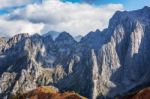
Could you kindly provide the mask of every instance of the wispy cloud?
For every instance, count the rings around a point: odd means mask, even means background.
[[[101,30],[107,27],[108,23],[109,20],[114,13],[118,10],[122,10],[123,6],[120,4],[109,4],[101,6],[95,6],[88,4],[64,2],[62,2],[58,0],[45,0],[42,4],[38,4],[36,3],[27,5],[26,7],[20,8],[19,8],[8,14],[4,16],[1,16],[0,29],[0,33],[4,32],[9,35],[13,35],[16,33],[24,32],[35,33],[35,32],[44,33],[52,30],[57,31],[66,31],[72,34],[73,35],[84,35],[90,31],[95,31],[93,30],[99,29]],[[5,23],[5,25],[2,24]]]

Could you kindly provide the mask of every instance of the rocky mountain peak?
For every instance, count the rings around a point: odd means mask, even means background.
[[[8,40],[8,43],[11,47],[11,45],[16,44],[16,43],[29,37],[29,34],[27,33],[21,33],[23,34],[18,34],[14,36]]]
[[[77,43],[70,34],[66,32],[62,32],[54,41],[50,35],[42,36],[37,34],[30,36],[27,34],[19,34],[14,36],[7,42],[9,46],[6,52],[2,52],[0,55],[0,98],[6,97],[6,99],[13,93],[20,92],[28,92],[37,88],[37,86],[45,85],[49,85],[57,87],[61,91],[73,91],[78,92],[82,95],[86,96],[90,99],[96,99],[97,97],[101,99],[113,99],[117,96],[121,96],[131,90],[135,88],[140,88],[137,86],[144,86],[150,82],[149,76],[150,74],[150,55],[149,51],[150,47],[150,29],[149,6],[139,10],[133,11],[119,11],[111,18],[110,23],[108,28],[101,31],[97,30],[89,33],[84,37]]]
[[[43,37],[43,40],[46,42],[54,42],[54,41],[51,35],[47,35]]]
[[[145,5],[143,9],[146,13],[146,11],[150,11],[150,7],[146,6]]]
[[[66,32],[63,32],[59,34],[59,35],[56,39],[56,41],[62,40],[66,40],[71,39],[73,40],[73,38],[70,34]]]
[[[131,25],[135,25],[137,21],[138,21],[145,25],[148,25],[150,23],[149,19],[150,21],[150,7],[145,6],[145,7],[139,10],[131,11],[117,11],[110,20],[109,23],[109,28],[113,28],[117,26],[119,24],[124,24],[122,25],[126,24]]]
[[[97,28],[95,32],[99,33],[98,32],[100,33],[101,31],[98,29]]]
[[[77,43],[74,39],[70,34],[66,32],[63,32],[59,34],[59,35],[55,40],[56,44],[61,45],[65,45],[63,44],[68,45],[73,45]]]
[[[100,48],[103,43],[105,42],[105,34],[98,29],[94,32],[90,32],[85,36],[81,39],[80,43],[84,45],[88,45],[90,47],[95,49]]]

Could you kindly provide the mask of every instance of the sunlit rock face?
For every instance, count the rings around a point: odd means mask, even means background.
[[[61,91],[74,91],[90,99],[94,99],[113,98],[117,96],[121,96],[129,91],[134,88],[138,86],[144,85],[150,82],[149,76],[150,72],[150,55],[149,51],[150,47],[150,7],[143,7],[145,8],[135,11],[125,12],[116,12],[114,16],[110,20],[108,28],[102,31],[96,30],[95,32],[91,32],[81,39],[80,42],[75,41],[73,37],[66,32],[60,33],[54,40],[50,35],[46,35],[42,36],[37,34],[31,36],[27,34],[18,34],[11,38],[6,42],[0,39],[0,98],[8,99],[12,94],[19,93],[26,93],[37,88],[39,86],[45,86],[49,85],[57,87]]]
[[[150,73],[149,68],[150,63],[148,60],[149,57],[150,59],[150,55],[148,51],[149,47],[150,34],[149,33],[150,27],[149,29],[150,23],[150,22],[146,20],[150,20],[150,17],[148,17],[150,14],[147,16],[146,12],[150,12],[150,8],[144,7],[146,8],[137,11],[129,12],[116,12],[116,13],[110,21],[110,24],[108,28],[113,30],[109,40],[107,44],[105,44],[99,49],[98,56],[98,60],[100,63],[101,72],[100,73],[100,87],[97,89],[101,89],[101,93],[108,96],[109,97],[113,97],[117,95],[121,95],[131,89],[143,83],[145,83],[149,82],[148,75]]]
[[[5,39],[1,38],[0,39],[0,52],[1,54],[4,50],[4,46],[5,48],[6,43]]]

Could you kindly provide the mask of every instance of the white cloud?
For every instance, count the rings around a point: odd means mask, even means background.
[[[40,33],[44,26],[45,25],[41,23],[39,24],[34,24],[30,22],[20,20],[18,21],[9,21],[0,19],[0,36],[12,36],[16,34],[23,33],[28,33],[32,34],[36,33]]]
[[[32,3],[35,1],[31,0],[0,0],[0,8],[6,8],[11,7],[20,6]]]
[[[12,33],[27,32],[38,32],[43,33],[47,32],[51,30],[58,31],[66,31],[70,33],[75,36],[76,35],[84,35],[91,31],[93,31],[97,29],[100,29],[101,30],[107,27],[108,25],[109,20],[115,12],[115,11],[119,10],[123,10],[123,6],[120,4],[111,4],[100,6],[94,6],[87,4],[82,3],[82,4],[77,3],[73,3],[67,2],[64,3],[58,0],[46,0],[42,3],[44,4],[31,4],[25,7],[26,8],[17,9],[13,12],[8,14],[9,15],[5,16],[5,20],[8,25],[18,23],[15,25],[13,29],[9,29],[11,27],[7,27],[3,26],[4,27],[12,31],[6,31],[8,34],[8,32]],[[22,27],[22,29],[20,29],[21,27],[16,25],[21,25]],[[35,26],[39,27],[41,28],[34,28]],[[26,29],[23,29],[23,28],[24,25]],[[2,26],[0,26],[0,31],[2,27]],[[29,25],[28,27],[26,26]]]

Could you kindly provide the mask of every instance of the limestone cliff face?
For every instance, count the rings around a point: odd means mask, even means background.
[[[42,36],[37,34],[30,36],[27,34],[20,34],[16,35],[10,39],[6,42],[0,42],[0,98],[8,99],[12,94],[19,93],[26,93],[40,86],[45,86],[49,85],[57,87],[61,91],[74,91],[79,93],[91,99],[102,98],[113,98],[116,96],[120,96],[134,88],[138,86],[146,84],[150,82],[149,76],[150,72],[150,55],[149,51],[150,47],[150,33],[149,35],[150,27],[150,10],[149,6],[144,8],[136,11],[125,12],[116,12],[114,16],[110,20],[108,28],[102,31],[96,30],[95,32],[91,32],[82,38],[80,42],[76,42],[71,35],[65,32],[59,34],[59,36],[54,40],[50,35],[46,35]]]
[[[100,75],[101,75],[100,80],[101,81],[100,86],[98,89],[104,89],[100,91],[102,94],[107,95],[111,97],[113,97],[116,95],[120,95],[128,91],[136,86],[140,85],[140,84],[149,82],[148,78],[149,72],[149,68],[150,62],[146,61],[150,56],[148,52],[147,53],[149,46],[149,41],[150,39],[148,35],[149,35],[149,28],[150,24],[149,21],[145,21],[150,19],[150,17],[147,17],[146,11],[150,12],[149,8],[145,7],[145,8],[138,11],[128,12],[117,12],[114,16],[110,21],[109,29],[111,27],[113,31],[111,35],[110,40],[107,44],[103,45],[99,50],[98,56],[98,60],[100,63],[101,70]]]

